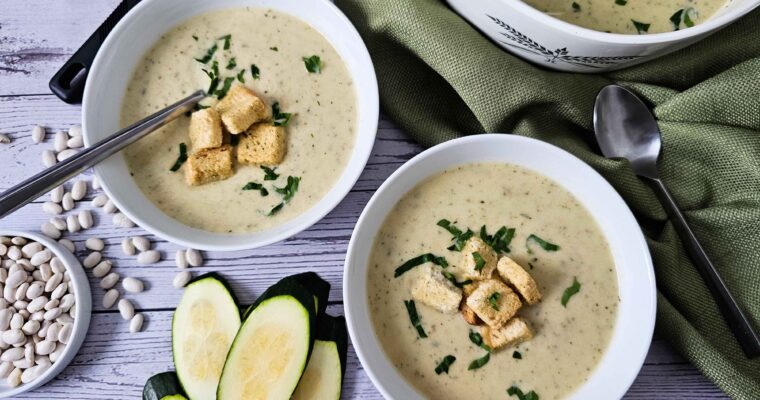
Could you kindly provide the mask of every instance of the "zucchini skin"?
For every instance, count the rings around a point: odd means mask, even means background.
[[[201,281],[205,279],[214,279],[222,284],[226,289],[235,304],[240,304],[240,303],[231,286],[227,280],[220,274],[216,272],[209,272],[193,278],[187,283],[185,287],[187,287],[196,282]]]
[[[345,375],[347,362],[348,336],[346,322],[344,316],[332,316],[323,314],[318,317],[317,325],[316,340],[336,343],[340,359],[341,369],[341,384]]]
[[[294,279],[302,285],[314,295],[318,298],[317,311],[317,316],[324,315],[327,307],[331,285],[314,272],[306,272],[283,278],[286,279]]]
[[[144,400],[160,400],[167,396],[179,395],[186,396],[181,386],[178,378],[175,372],[171,371],[157,374],[149,378],[144,387],[142,398]]]

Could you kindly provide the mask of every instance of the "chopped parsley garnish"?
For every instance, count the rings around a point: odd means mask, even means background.
[[[291,117],[292,117],[292,113],[285,113],[280,110],[279,102],[274,102],[272,106],[273,124],[275,126],[287,126]]]
[[[501,297],[501,293],[499,292],[495,292],[490,295],[488,299],[491,306],[494,310],[498,311],[500,310],[498,304],[498,302]]]
[[[245,83],[245,77],[244,79],[245,69],[242,69],[242,71],[241,69],[237,75],[237,80],[242,83]]]
[[[539,237],[532,233],[526,240],[526,246],[529,254],[534,254],[530,247],[530,242],[534,242],[538,244],[542,249],[549,252],[553,252],[559,250],[560,246],[549,242]]]
[[[216,91],[215,95],[216,95],[218,99],[221,99],[226,96],[226,95],[235,79],[235,77],[226,77],[224,81],[222,88]]]
[[[455,243],[447,249],[453,251],[461,251],[466,243],[474,234],[469,228],[464,232],[458,228],[447,219],[442,219],[437,222],[437,225],[445,229],[453,235],[452,239]]]
[[[195,58],[195,60],[201,63],[205,64],[209,62],[213,57],[218,48],[217,44],[215,43],[208,49],[206,54],[201,58]]]
[[[647,33],[649,28],[651,24],[649,23],[644,23],[631,19],[631,21],[636,29],[638,34]]]
[[[448,267],[448,261],[443,257],[438,257],[431,253],[427,253],[422,255],[415,257],[405,262],[394,271],[394,277],[398,277],[407,272],[415,267],[426,263],[431,262],[435,264],[444,268]]]
[[[211,95],[215,92],[217,88],[219,83],[219,79],[215,77],[213,77],[210,82],[209,87],[207,91],[207,94]]]
[[[573,2],[572,4],[572,8],[574,12],[579,12],[581,10],[581,6],[576,2]]]
[[[455,276],[451,273],[446,271],[443,271],[443,273],[444,277],[457,287],[461,288],[474,282],[470,279],[465,280],[460,282],[457,281]]]
[[[689,8],[684,11],[684,18],[683,16],[684,25],[688,27],[692,27],[696,24],[691,20],[690,15],[690,11],[694,9],[691,8]]]
[[[265,181],[269,181],[276,180],[279,176],[274,169],[273,169],[263,165],[259,167],[264,171],[265,175],[264,179]]]
[[[565,289],[562,296],[561,303],[565,308],[570,298],[579,292],[582,285],[578,282],[577,277],[574,277],[572,285]]]
[[[242,190],[257,190],[260,192],[261,196],[266,196],[270,193],[268,191],[262,184],[254,182],[249,182],[244,186],[243,186]]]
[[[404,303],[406,307],[410,320],[413,326],[417,331],[420,338],[427,338],[427,335],[422,327],[419,315],[418,315],[414,300],[405,300]]]
[[[254,64],[251,64],[250,70],[251,70],[252,77],[255,81],[256,80],[260,79],[260,71],[258,67]]]
[[[478,333],[474,331],[470,330],[469,334],[469,338],[471,342],[480,347],[488,352],[491,352],[492,350],[489,346],[485,344],[481,334]]]
[[[319,56],[313,55],[309,57],[302,57],[306,68],[309,73],[315,73],[319,74],[321,71],[322,64]]]
[[[516,386],[511,386],[507,391],[508,396],[517,396],[518,400],[539,400],[539,396],[532,390],[525,394]]]
[[[276,192],[283,195],[283,202],[289,202],[298,190],[300,182],[301,177],[288,176],[286,186],[281,188],[275,187],[274,188]]]
[[[486,264],[486,262],[479,252],[473,252],[472,255],[475,265],[474,267],[476,271],[481,271],[484,267]]]
[[[487,364],[490,359],[490,353],[486,353],[485,356],[482,357],[478,359],[473,360],[468,366],[468,370],[474,370],[480,368],[486,364]]]
[[[192,38],[196,41],[200,40],[199,39],[198,36],[194,35],[192,35]]]
[[[624,6],[627,4],[627,0],[615,0],[615,4],[617,5]]]
[[[518,351],[513,351],[512,357],[515,359],[522,359],[522,354]]]
[[[270,50],[277,52],[278,51],[278,47],[274,46],[269,48],[271,49]]]
[[[443,360],[436,366],[435,371],[438,376],[442,373],[447,373],[448,375],[449,368],[457,358],[452,355],[448,355],[443,358]]]
[[[188,157],[187,152],[187,145],[183,142],[179,144],[179,154],[177,160],[176,160],[174,165],[170,168],[170,171],[175,172],[181,168],[182,164],[186,161]]]
[[[277,213],[283,208],[285,203],[281,202],[270,210],[266,215],[269,216],[271,216]]]
[[[690,13],[694,8],[688,8],[686,9],[680,9],[673,14],[670,18],[671,23],[672,23],[675,31],[679,30],[682,22],[685,27],[693,27],[695,23],[691,20]]]
[[[223,48],[224,50],[228,50],[230,47],[231,38],[231,34],[227,34],[227,35],[221,37],[217,40],[222,40],[224,41]]]
[[[231,58],[230,58],[226,66],[226,69],[229,70],[233,69],[237,66],[236,59],[237,58],[233,57]]]
[[[483,225],[480,230],[480,235],[481,239],[493,248],[498,253],[509,253],[510,249],[509,246],[514,236],[516,230],[512,228],[507,229],[504,225],[492,236],[487,233],[486,225]]]

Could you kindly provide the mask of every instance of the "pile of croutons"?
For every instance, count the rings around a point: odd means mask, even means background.
[[[187,184],[195,186],[226,179],[234,174],[234,159],[238,164],[261,165],[276,165],[282,162],[286,151],[285,133],[283,126],[274,126],[271,121],[272,115],[270,107],[250,89],[243,85],[234,85],[221,100],[211,107],[196,111],[191,116],[189,132],[191,147],[185,170],[185,176]],[[230,145],[230,135],[239,135],[239,140],[236,146]]]
[[[426,265],[421,268],[419,277],[412,289],[412,295],[414,299],[441,312],[451,314],[459,312],[469,324],[479,326],[484,343],[494,350],[510,347],[531,339],[533,335],[527,323],[523,318],[516,316],[517,311],[526,303],[532,305],[540,301],[541,297],[537,284],[529,273],[512,259],[506,256],[498,257],[496,251],[479,237],[471,237],[462,249],[461,277],[472,282],[459,288],[446,277],[440,269]],[[474,253],[479,254],[482,260],[475,261]]]

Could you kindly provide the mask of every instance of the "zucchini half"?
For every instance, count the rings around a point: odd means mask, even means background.
[[[293,396],[293,400],[340,400],[343,379],[345,374],[348,343],[348,338],[345,317],[333,317],[325,314],[319,317],[317,325],[317,333],[313,350],[306,369]]]
[[[163,372],[155,375],[148,379],[143,390],[143,400],[160,400],[171,399],[175,396],[181,396],[176,399],[185,399],[180,383],[175,372]]]
[[[314,297],[310,291],[293,279],[283,279],[266,291],[249,309],[248,314],[236,336],[227,356],[217,390],[217,399],[224,400],[262,399],[281,400],[290,399],[307,365],[312,349],[315,337],[316,313]]]
[[[328,302],[330,287],[330,283],[326,281],[313,272],[307,272],[289,276],[282,279],[263,293],[258,300],[243,313],[245,319],[258,303],[269,296],[279,293],[278,285],[290,281],[294,281],[301,285],[313,295],[315,304],[316,313],[318,316],[324,314],[326,310]]]
[[[223,278],[217,274],[211,273],[200,276],[187,285],[173,318],[172,327],[172,343],[174,362],[180,383],[188,397],[194,400],[215,400],[217,387],[229,349],[241,325],[240,312],[235,299]]]

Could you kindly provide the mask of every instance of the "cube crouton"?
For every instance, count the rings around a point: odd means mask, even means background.
[[[470,307],[480,319],[493,328],[498,328],[504,325],[509,319],[513,317],[522,304],[518,296],[504,283],[497,279],[491,279],[480,283],[475,291],[467,298],[466,305]]]
[[[541,294],[535,281],[527,271],[510,258],[505,256],[501,258],[497,264],[497,270],[499,275],[505,282],[513,287],[522,297],[530,305],[537,303],[541,298]]]
[[[185,176],[187,183],[194,186],[205,184],[210,182],[222,180],[228,178],[233,175],[233,165],[232,148],[228,144],[217,148],[205,149],[189,155],[186,163]]]
[[[479,237],[471,237],[465,244],[462,250],[462,276],[467,279],[480,280],[489,279],[496,267],[497,255],[493,249]],[[476,252],[480,257],[479,259],[475,254]]]
[[[460,312],[463,318],[468,324],[473,325],[478,325],[482,322],[475,312],[466,304],[466,299],[463,299],[460,305]]]
[[[285,133],[283,127],[279,126],[274,126],[269,123],[259,123],[254,125],[241,137],[237,146],[237,160],[242,164],[254,164],[275,165],[281,163],[286,153],[286,146]]]
[[[419,268],[420,274],[412,290],[412,298],[441,312],[452,314],[457,312],[462,298],[462,291],[451,282],[436,268],[426,265]]]
[[[245,131],[253,124],[260,121],[271,119],[271,111],[267,105],[250,89],[242,85],[234,85],[227,93],[214,107],[219,114],[226,130],[232,134],[238,134]]]
[[[525,320],[519,317],[515,317],[510,320],[503,326],[499,328],[495,328],[488,326],[481,327],[481,333],[484,343],[494,350],[514,346],[518,344],[532,339],[533,335]]]
[[[220,114],[214,108],[206,108],[192,113],[190,121],[189,131],[189,135],[191,142],[193,151],[198,151],[203,149],[214,148],[221,146],[223,137]]]

